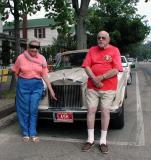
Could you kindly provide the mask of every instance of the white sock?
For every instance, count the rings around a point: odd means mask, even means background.
[[[106,144],[107,131],[101,130],[101,135],[100,142],[100,146],[102,144]]]
[[[93,143],[94,141],[94,129],[88,129],[88,138],[87,142]]]

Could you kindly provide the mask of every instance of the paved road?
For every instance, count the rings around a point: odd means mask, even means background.
[[[86,125],[78,123],[74,125],[68,124],[69,125],[62,124],[54,125],[48,121],[40,125],[38,129],[41,140],[39,143],[23,143],[21,140],[20,134],[17,123],[14,124],[0,131],[0,154],[2,160],[21,160],[19,159],[28,160],[89,160],[129,160],[150,160],[151,155],[150,151],[151,145],[151,140],[150,136],[151,130],[151,109],[150,105],[151,81],[150,83],[151,75],[151,65],[147,64],[139,64],[137,68],[133,73],[133,81],[132,85],[128,86],[128,98],[125,103],[125,127],[120,130],[109,130],[108,139],[108,143],[110,147],[110,151],[108,155],[103,155],[99,152],[98,147],[98,141],[100,134],[100,128],[98,123],[96,126],[96,145],[90,152],[86,153],[81,152],[81,148],[82,144],[86,139]]]

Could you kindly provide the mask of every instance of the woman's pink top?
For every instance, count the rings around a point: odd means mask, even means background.
[[[41,54],[37,54],[36,57],[31,57],[37,62],[39,63],[36,63],[29,60],[25,57],[24,53],[20,54],[17,58],[17,59],[15,63],[12,67],[12,71],[13,71],[20,77],[29,79],[33,78],[37,78],[39,79],[43,77],[48,76],[48,70],[47,66],[40,65],[41,63],[45,61],[46,62],[45,58]]]

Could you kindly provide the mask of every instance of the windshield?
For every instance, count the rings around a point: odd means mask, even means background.
[[[55,69],[59,70],[64,69],[66,69],[76,67],[81,67],[81,66],[83,62],[84,57],[85,59],[86,53],[87,52],[78,52],[80,53],[76,53],[66,54],[61,56],[61,60],[60,63],[56,64]]]
[[[121,57],[122,64],[123,63],[127,63],[125,58],[123,57]]]

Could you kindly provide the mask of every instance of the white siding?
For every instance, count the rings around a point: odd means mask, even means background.
[[[57,30],[51,30],[51,29],[47,27],[46,29],[45,27],[45,38],[36,38],[34,35],[34,28],[28,29],[28,35],[27,36],[28,40],[35,39],[35,38],[39,40],[41,44],[41,46],[45,46],[52,45],[53,39],[53,38],[57,38],[58,32],[57,34]]]

